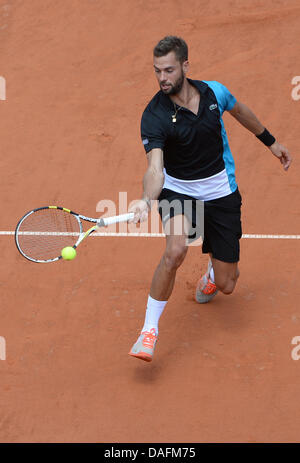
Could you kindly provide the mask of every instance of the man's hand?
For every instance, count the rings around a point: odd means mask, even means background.
[[[275,141],[269,148],[272,153],[278,158],[283,166],[285,171],[287,171],[292,161],[291,155],[290,154],[288,150],[282,145]]]
[[[133,219],[130,220],[129,223],[134,223],[143,222],[147,220],[150,209],[149,209],[147,201],[143,199],[139,200],[138,200],[134,203],[130,207],[128,210],[129,213],[132,212],[135,214]]]

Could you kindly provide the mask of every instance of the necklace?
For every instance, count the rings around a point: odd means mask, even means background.
[[[175,114],[172,114],[172,122],[175,123],[176,123],[177,118],[176,117],[179,110],[183,108],[182,107],[178,107],[176,110],[176,106],[174,102],[173,102]]]
[[[174,109],[175,113],[171,115],[172,119],[172,122],[175,123],[176,123],[177,119],[177,114],[180,109],[182,109],[182,107],[181,106],[176,109],[176,106],[174,102],[173,101]],[[195,95],[195,92],[194,95],[190,98],[189,102]]]

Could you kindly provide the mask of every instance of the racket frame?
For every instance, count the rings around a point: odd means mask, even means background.
[[[36,208],[26,213],[18,222],[15,231],[15,243],[18,250],[23,257],[30,261],[37,263],[48,263],[57,261],[63,258],[61,255],[57,257],[51,259],[43,260],[35,259],[27,255],[23,252],[19,242],[18,236],[19,230],[22,224],[27,217],[36,212],[41,210],[50,209],[54,209],[61,210],[68,213],[73,215],[76,219],[78,223],[80,229],[78,238],[76,242],[72,247],[76,249],[82,241],[90,235],[101,227],[120,222],[128,221],[130,219],[134,217],[134,213],[129,213],[111,217],[98,219],[85,216],[77,213],[69,209],[63,207],[57,206],[45,206],[43,207]],[[84,233],[82,223],[80,219],[90,222],[95,224],[86,231]],[[41,234],[44,232],[32,232],[33,235],[37,234]],[[30,234],[30,232],[24,232]]]

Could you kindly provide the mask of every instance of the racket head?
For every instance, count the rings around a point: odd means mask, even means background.
[[[76,248],[76,243],[83,230],[79,215],[65,208],[57,206],[46,206],[31,210],[24,215],[19,221],[15,230],[15,241],[17,248],[21,255],[32,262],[41,263],[47,263],[56,261],[62,258],[61,251],[64,247],[70,246]]]

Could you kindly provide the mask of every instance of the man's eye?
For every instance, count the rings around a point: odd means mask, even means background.
[[[172,70],[168,70],[167,73],[172,73],[174,71]]]

